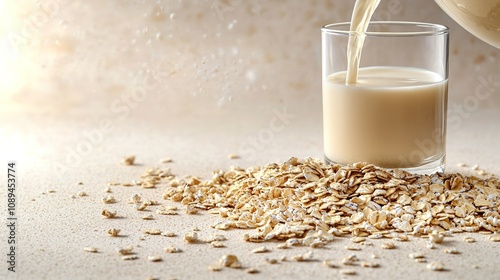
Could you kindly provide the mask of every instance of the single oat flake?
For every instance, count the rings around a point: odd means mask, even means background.
[[[242,266],[241,262],[238,259],[235,255],[229,254],[228,255],[224,255],[220,260],[219,262],[221,266],[226,267],[237,268],[241,268]]]
[[[110,195],[108,196],[106,196],[102,199],[103,203],[108,204],[116,203],[117,201],[115,197]]]
[[[489,235],[488,239],[493,242],[500,242],[500,234],[494,234],[490,236]]]
[[[162,260],[162,257],[160,256],[148,256],[148,261],[154,262],[158,262]]]
[[[432,262],[427,265],[427,269],[435,271],[443,271],[444,269],[444,264],[442,262],[436,261],[438,262]]]
[[[220,271],[222,270],[222,267],[219,265],[211,265],[207,267],[209,268],[208,269],[212,271],[217,271],[215,272]]]
[[[183,251],[179,248],[175,247],[168,247],[164,249],[165,252],[170,253],[180,253]]]
[[[253,267],[251,267],[247,269],[246,268],[245,272],[251,274],[259,273],[259,270]]]
[[[103,210],[102,210],[101,214],[105,217],[111,219],[111,218],[115,218],[117,214],[117,212],[115,211],[110,211],[105,209]]]
[[[148,228],[143,231],[143,232],[150,235],[159,235],[163,232],[160,229]]]
[[[122,255],[128,255],[132,254],[133,248],[132,246],[128,246],[123,248],[118,249],[118,253]]]
[[[84,251],[93,253],[97,253],[98,251],[99,250],[95,247],[84,247]]]
[[[270,249],[264,246],[260,247],[259,247],[252,250],[252,253],[266,253],[271,251]]]
[[[395,249],[396,247],[394,243],[390,242],[386,242],[382,244],[381,247],[383,249]]]
[[[199,241],[198,238],[198,236],[196,232],[194,230],[193,232],[187,233],[184,237],[185,242],[190,243],[195,243]]]
[[[107,233],[111,236],[115,237],[118,236],[121,230],[116,228],[110,228],[112,229],[108,229]]]
[[[126,165],[134,165],[135,160],[135,156],[128,156],[123,158],[123,163]]]
[[[143,220],[153,220],[154,219],[153,215],[149,214],[150,215],[145,215],[141,217]]]

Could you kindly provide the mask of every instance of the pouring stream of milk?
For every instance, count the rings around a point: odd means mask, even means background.
[[[373,13],[378,6],[381,0],[357,0],[352,14],[350,31],[355,33],[355,35],[350,35],[349,37],[347,54],[348,56],[348,67],[346,81],[346,85],[354,85],[357,83],[359,66],[366,32]]]

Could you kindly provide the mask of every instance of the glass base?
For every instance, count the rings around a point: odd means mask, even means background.
[[[445,165],[446,157],[444,154],[442,157],[436,160],[419,166],[413,167],[400,168],[398,169],[402,170],[415,174],[425,174],[430,175],[436,173],[443,173],[445,168]],[[324,161],[325,159],[326,164],[340,164],[338,163],[333,161],[324,156]],[[395,169],[393,168],[383,168],[389,170]]]

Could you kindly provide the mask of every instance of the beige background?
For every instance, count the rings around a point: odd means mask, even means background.
[[[8,279],[145,279],[149,274],[165,279],[233,279],[240,278],[279,279],[341,278],[338,270],[325,269],[319,261],[308,264],[282,263],[273,267],[250,250],[260,245],[240,242],[244,231],[227,231],[227,248],[217,252],[202,244],[186,246],[180,237],[172,239],[141,238],[144,227],[159,227],[183,234],[198,226],[204,237],[215,231],[209,227],[220,219],[207,214],[196,216],[181,215],[171,219],[158,218],[147,225],[125,201],[134,193],[166,203],[161,198],[162,189],[147,191],[137,188],[114,188],[114,194],[121,202],[112,206],[126,217],[109,223],[100,216],[104,186],[110,181],[127,182],[138,178],[145,168],[151,166],[169,167],[179,176],[190,174],[208,177],[212,171],[234,165],[245,167],[284,160],[292,156],[322,157],[320,27],[328,23],[348,20],[355,1],[339,0],[273,0],[215,0],[127,1],[69,0],[23,1],[2,0],[0,8],[0,166],[11,160],[18,161],[19,273]],[[457,163],[478,164],[489,173],[500,174],[500,90],[499,51],[474,38],[454,23],[430,0],[383,0],[375,19],[428,21],[451,26],[449,127],[448,132],[448,171],[473,172],[456,167]],[[487,242],[487,236],[476,234],[477,243],[470,245],[461,241],[464,236],[456,235],[439,250],[428,251],[430,260],[443,260],[449,271],[435,274],[407,258],[408,253],[425,249],[425,240],[416,237],[411,243],[398,244],[399,250],[381,254],[382,268],[372,270],[355,267],[359,278],[456,279],[494,279],[500,270],[493,260],[500,259],[498,243]],[[237,270],[225,270],[219,274],[209,273],[206,268],[225,253],[236,253],[246,266],[257,266],[263,273],[251,276]],[[343,249],[349,239],[337,239],[328,249],[315,251],[317,259],[332,258],[337,261],[350,252]],[[117,246],[137,245],[139,260],[125,264],[115,252]],[[127,238],[110,239],[104,232],[110,227],[120,227]],[[121,157],[135,153],[139,165],[131,167],[120,165]],[[163,248],[171,245],[182,247],[186,253],[172,256],[162,253]],[[287,252],[272,252],[271,257],[289,256],[305,252],[307,247]],[[149,254],[162,254],[164,261],[156,264],[145,261]],[[456,246],[463,254],[456,256],[444,254],[442,248]],[[94,255],[82,252],[83,246],[98,246],[101,253]],[[0,201],[5,199],[5,172],[1,171]],[[377,244],[357,254],[367,261]],[[2,256],[5,248],[6,227],[0,227]],[[68,196],[85,190],[90,196],[74,200]],[[165,166],[158,163],[162,157],[173,157],[174,163]],[[489,93],[487,98],[477,98],[478,88]],[[228,153],[238,153],[242,159],[228,160]],[[2,264],[0,279],[7,273]],[[6,207],[1,203],[2,218]]]
[[[117,114],[110,108],[114,99],[129,95],[132,89],[147,83],[148,75],[153,75],[152,86],[145,90],[146,100],[139,102],[141,109],[147,108],[151,115],[181,118],[196,115],[213,118],[215,113],[230,116],[242,111],[252,115],[270,114],[273,108],[285,105],[301,117],[320,122],[321,94],[320,71],[320,28],[323,24],[349,20],[354,1],[317,0],[313,1],[216,0],[180,1],[79,1],[57,0],[35,1],[4,1],[1,35],[4,40],[2,52],[2,72],[6,78],[2,83],[2,100],[8,99],[34,112],[48,112],[58,114],[84,114],[90,110],[95,114]],[[426,21],[448,25],[451,29],[450,64],[450,104],[462,104],[467,96],[473,95],[482,78],[496,82],[497,88],[500,81],[498,50],[476,39],[446,16],[432,0],[383,0],[373,19]],[[500,108],[500,96],[498,93],[478,105],[482,108]],[[238,121],[245,122],[245,117],[236,117]]]

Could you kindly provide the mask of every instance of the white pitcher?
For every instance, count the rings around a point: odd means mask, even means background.
[[[434,0],[447,14],[468,31],[480,39],[497,48],[500,48],[500,0]]]

